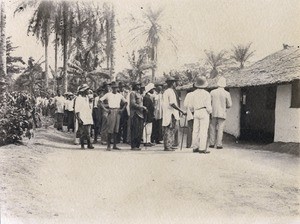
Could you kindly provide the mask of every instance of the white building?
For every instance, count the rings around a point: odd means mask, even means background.
[[[227,80],[227,87],[231,94],[233,106],[228,110],[225,131],[239,139],[272,142],[293,142],[300,143],[300,51],[299,47],[292,47],[274,53],[255,63],[251,66],[238,71],[233,71],[223,75]],[[186,93],[193,86],[191,84],[177,88],[181,91],[181,99],[184,100]],[[211,89],[216,87],[217,78],[209,80],[209,88]]]

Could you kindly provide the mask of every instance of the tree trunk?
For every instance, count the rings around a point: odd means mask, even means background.
[[[4,1],[2,0],[0,0],[0,78],[4,80],[0,80],[3,81],[6,79],[7,72],[6,63],[6,24],[5,5]]]
[[[55,37],[55,59],[54,72],[55,74],[53,78],[53,90],[55,93],[58,88],[58,86],[56,86],[56,90],[55,88],[55,84],[56,85],[58,85],[57,78],[57,69],[58,65],[57,67],[58,50],[58,35],[56,32]]]
[[[242,61],[240,64],[240,69],[243,69],[244,67],[244,63]]]
[[[6,53],[6,31],[5,33],[6,24],[5,5],[3,0],[0,0],[0,97],[1,101],[0,104],[4,109],[4,114],[6,113],[7,107],[6,95],[7,89],[7,71],[6,66],[7,62]]]
[[[49,71],[48,66],[49,68],[48,63],[48,44],[49,40],[47,36],[45,39],[45,87],[47,92],[49,85],[48,75],[49,75],[48,73]],[[47,33],[46,35],[48,35]]]
[[[67,62],[68,54],[67,56],[68,38],[68,31],[67,33],[68,25],[68,9],[67,4],[65,1],[63,4],[63,91],[64,93],[68,91],[68,81],[67,66]]]
[[[155,68],[150,69],[152,70],[152,83],[156,82],[155,81]]]
[[[110,34],[109,25],[109,21],[110,20],[106,19],[106,54],[107,62],[106,60],[107,64],[107,69],[110,69]]]

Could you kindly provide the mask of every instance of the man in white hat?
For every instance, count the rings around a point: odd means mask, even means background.
[[[61,95],[61,91],[59,90],[57,90],[57,95],[54,99],[55,111],[57,121],[56,126],[57,130],[62,131],[63,131],[63,126],[64,114],[65,98]]]
[[[76,99],[75,108],[74,107],[75,113],[75,115],[78,122],[80,133],[80,140],[81,148],[84,149],[84,144],[86,139],[89,150],[94,148],[92,144],[91,143],[90,137],[91,125],[93,124],[92,111],[92,107],[89,102],[88,95],[89,86],[87,84],[83,84],[79,89],[78,91],[79,95]]]
[[[217,84],[218,88],[212,91],[211,90],[212,108],[212,113],[210,127],[210,141],[209,145],[210,148],[214,148],[216,143],[217,150],[218,149],[222,149],[223,130],[225,125],[226,115],[226,110],[232,106],[232,102],[231,97],[229,92],[224,89],[225,86],[226,88],[226,80],[224,77],[220,77]]]
[[[143,98],[143,104],[146,108],[147,109],[144,114],[144,122],[145,124],[143,133],[143,137],[144,145],[147,146],[152,146],[151,140],[152,130],[152,123],[154,119],[154,102],[152,97],[151,96],[154,92],[155,86],[153,83],[149,83],[145,88],[145,95]]]
[[[192,93],[189,105],[189,109],[194,112],[194,118],[193,131],[192,142],[193,152],[198,153],[210,153],[206,149],[208,131],[209,123],[209,116],[212,110],[211,105],[211,97],[209,93],[205,89],[208,85],[207,81],[205,77],[197,77],[196,81],[193,87],[197,89]]]

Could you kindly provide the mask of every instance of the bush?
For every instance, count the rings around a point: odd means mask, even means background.
[[[15,143],[19,142],[22,138],[24,136],[31,138],[31,134],[33,127],[33,120],[35,111],[34,102],[27,93],[20,93],[14,92],[10,94],[9,93],[5,95],[5,99],[0,102],[0,145]]]

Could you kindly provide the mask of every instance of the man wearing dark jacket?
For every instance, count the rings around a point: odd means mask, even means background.
[[[153,83],[149,83],[145,88],[145,95],[143,99],[143,104],[147,109],[144,113],[144,121],[145,125],[144,126],[143,137],[144,145],[147,146],[152,146],[151,141],[152,127],[152,123],[154,119],[154,102],[153,95],[155,87]]]

